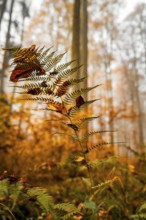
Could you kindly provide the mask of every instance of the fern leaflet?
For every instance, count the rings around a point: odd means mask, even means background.
[[[82,94],[86,93],[99,86],[100,85],[97,85],[92,87],[86,88],[81,88],[80,90],[76,90],[71,93],[67,94],[66,95],[63,100],[65,104],[69,104],[73,102],[74,102],[74,101],[77,97],[82,95]]]

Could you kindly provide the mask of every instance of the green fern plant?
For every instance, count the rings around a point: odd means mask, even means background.
[[[47,215],[49,214],[51,219],[55,220],[60,219],[65,220],[72,219],[73,215],[81,216],[82,214],[73,204],[67,203],[54,204],[52,197],[48,195],[47,191],[39,187],[33,187],[24,182],[20,179],[20,180],[16,178],[13,176],[9,176],[5,177],[2,177],[0,181],[0,217],[2,217],[2,219],[8,219],[13,220],[20,219],[29,220],[29,219],[33,220],[40,219],[44,220],[47,219]]]
[[[53,219],[57,219],[54,207],[54,204],[51,196],[49,196],[45,190],[37,187],[33,187],[29,186],[25,181],[19,180],[13,176],[6,176],[8,177],[1,178],[0,183],[0,214],[3,218],[1,219],[8,219],[12,220],[21,219],[26,219],[30,218],[35,219],[43,214],[45,215],[49,212],[51,214]]]
[[[64,220],[73,219],[71,218],[75,215],[80,215],[81,217],[82,213],[79,211],[80,210],[73,205],[74,204],[66,203],[63,203],[55,205],[55,209],[59,211],[59,213],[60,219]]]
[[[138,209],[136,214],[130,216],[130,219],[136,220],[140,219],[138,220],[146,219],[146,202],[144,202]]]

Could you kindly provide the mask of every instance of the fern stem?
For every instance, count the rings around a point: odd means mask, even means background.
[[[90,188],[89,192],[91,193],[91,190],[94,185],[93,183],[93,179],[91,175],[90,168],[88,165],[88,161],[87,156],[85,153],[85,151],[81,141],[79,137],[78,131],[74,130],[75,134],[76,137],[80,147],[84,156],[84,161],[85,161],[88,172],[88,174],[90,182]],[[60,97],[62,105],[63,105],[66,110],[67,113],[67,111],[66,107],[62,99],[62,97]],[[70,116],[68,114],[67,116],[71,124],[73,124],[73,122]],[[87,144],[86,146],[86,150],[88,150]]]
[[[0,205],[4,210],[8,212],[11,218],[11,220],[16,220],[15,216],[13,214],[7,206],[1,203],[0,204]]]
[[[82,142],[81,142],[77,131],[74,131],[77,139],[78,139],[78,141],[83,153],[86,165],[88,172],[88,177],[89,175],[91,190],[93,186],[94,186],[93,181],[90,170],[90,166],[89,168],[88,163],[87,155],[83,152],[85,152],[84,149],[83,145],[82,147]],[[69,118],[71,123],[72,123],[72,119],[71,121],[70,116]],[[87,151],[88,149],[87,144],[86,146]]]

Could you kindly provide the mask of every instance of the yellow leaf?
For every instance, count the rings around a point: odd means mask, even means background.
[[[75,159],[76,162],[80,162],[84,160],[84,157],[80,156]]]

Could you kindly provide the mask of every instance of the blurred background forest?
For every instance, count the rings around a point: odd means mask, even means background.
[[[101,116],[97,122],[90,124],[90,128],[95,127],[101,130],[115,130],[117,131],[95,137],[92,142],[99,140],[113,142],[126,142],[119,145],[112,145],[101,148],[94,151],[94,157],[106,157],[113,154],[121,157],[121,160],[133,161],[136,155],[145,154],[146,132],[146,1],[96,0],[89,1],[69,0],[64,1],[52,0],[0,0],[0,42],[1,48],[9,48],[19,46],[28,47],[35,43],[38,46],[53,47],[60,52],[68,51],[65,59],[77,59],[78,64],[84,64],[83,68],[78,74],[81,76],[88,73],[88,77],[86,82],[89,86],[97,84],[102,84],[96,91],[90,93],[90,97],[101,99],[89,110],[94,114]],[[73,152],[78,151],[78,146],[70,141],[69,137],[55,136],[52,135],[54,129],[60,129],[66,132],[66,128],[56,121],[56,115],[45,111],[36,111],[40,103],[30,103],[20,100],[20,97],[16,90],[9,81],[10,72],[9,63],[9,58],[8,53],[0,49],[0,92],[1,96],[0,101],[0,174],[5,170],[12,174],[28,177],[30,182],[37,185],[48,185],[49,178],[49,184],[54,183],[53,193],[60,199],[63,192],[68,193],[70,186],[69,182],[65,182],[65,187],[59,186],[55,183],[83,174],[81,169],[77,175],[75,165],[66,165]]]

